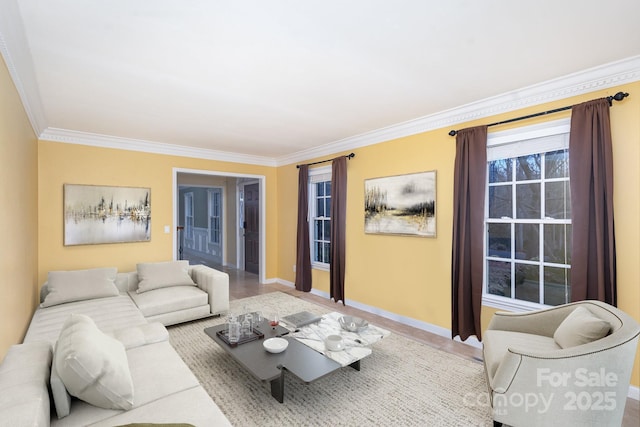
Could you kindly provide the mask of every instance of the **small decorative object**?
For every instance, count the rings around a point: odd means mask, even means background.
[[[98,244],[149,241],[151,236],[151,211],[150,188],[64,184],[64,245]]]
[[[328,351],[340,351],[344,349],[344,344],[341,336],[339,335],[328,335],[325,339],[325,345]]]
[[[228,327],[228,339],[229,343],[233,344],[237,343],[240,339],[241,333],[241,326],[238,320],[235,316],[230,316]]]
[[[436,171],[425,172],[403,175],[369,179],[365,180],[365,232],[375,234],[389,234],[428,237],[435,237],[436,233]]]
[[[288,346],[288,341],[283,338],[276,337],[267,339],[263,342],[263,346],[268,352],[273,353],[280,353],[284,351]]]
[[[346,330],[350,332],[360,332],[368,327],[368,322],[365,320],[357,317],[351,316],[343,316],[338,319],[338,321],[342,329]]]
[[[274,331],[276,328],[279,324],[279,315],[277,311],[274,311],[270,313],[269,318],[269,324],[272,328]]]

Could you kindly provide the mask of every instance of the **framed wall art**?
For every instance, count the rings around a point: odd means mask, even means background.
[[[110,186],[86,185],[64,184],[64,246],[149,241],[151,236],[151,207],[150,188]]]
[[[418,173],[369,179],[365,179],[365,233],[432,237],[436,237],[436,171]]]

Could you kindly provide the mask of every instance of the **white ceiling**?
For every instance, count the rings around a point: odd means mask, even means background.
[[[316,150],[346,139],[505,94],[517,94],[520,89],[595,67],[640,55],[640,0],[542,0],[535,2],[500,0],[341,0],[256,0],[234,1],[204,0],[1,0],[0,47],[38,134],[90,135],[132,141],[159,143],[276,159]]]

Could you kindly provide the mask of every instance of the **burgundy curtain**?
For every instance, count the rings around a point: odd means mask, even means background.
[[[481,126],[457,131],[454,177],[453,241],[452,250],[452,338],[459,335],[463,341],[473,334],[481,341],[480,313],[482,301],[484,225],[484,212],[487,160],[486,152],[487,126]]]
[[[345,301],[344,294],[345,262],[345,242],[346,220],[347,164],[347,158],[343,156],[332,160],[331,201],[331,222],[330,239],[331,243],[330,256],[330,298],[333,298],[335,302],[342,300],[344,306]]]
[[[309,292],[312,287],[311,262],[310,249],[308,215],[308,193],[309,165],[300,165],[299,169],[298,192],[298,204],[297,235],[296,246],[297,250],[296,257],[296,269],[295,288],[300,291]]]
[[[571,301],[578,301],[588,299],[596,299],[617,306],[616,263],[613,203],[613,164],[608,99],[602,98],[573,106],[572,111],[569,150],[572,228]]]

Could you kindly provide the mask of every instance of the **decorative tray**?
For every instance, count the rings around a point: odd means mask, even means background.
[[[237,343],[230,343],[228,335],[228,330],[224,329],[226,330],[217,331],[216,334],[219,338],[231,347],[235,347],[242,344],[256,340],[264,338],[264,334],[257,329],[253,329],[252,334],[250,335],[242,335]]]

